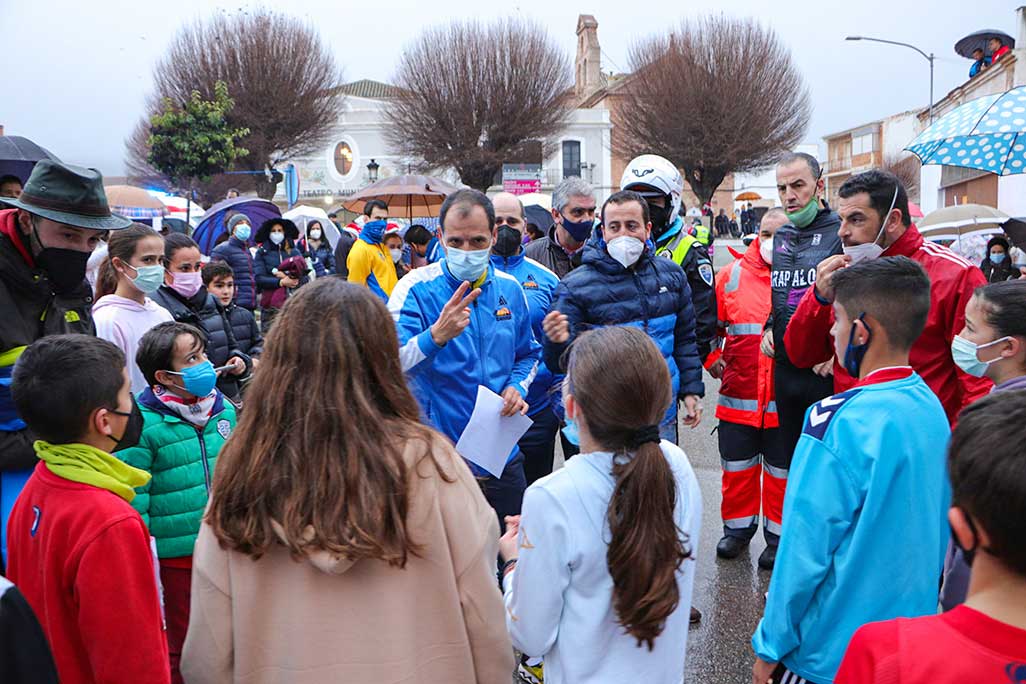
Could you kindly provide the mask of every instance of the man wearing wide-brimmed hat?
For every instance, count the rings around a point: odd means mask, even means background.
[[[0,472],[4,477],[0,484],[0,508],[7,510],[11,486],[8,474],[32,468],[37,460],[33,448],[34,435],[28,433],[13,407],[9,383],[14,363],[24,348],[39,338],[52,334],[75,333],[95,334],[91,313],[92,297],[85,275],[89,255],[108,231],[127,228],[131,220],[111,214],[99,171],[43,159],[36,165],[19,198],[0,198],[0,372]]]

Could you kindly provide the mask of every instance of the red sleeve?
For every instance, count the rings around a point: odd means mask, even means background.
[[[884,622],[870,623],[857,630],[850,641],[846,654],[834,679],[834,684],[899,684],[900,671],[899,666],[899,627],[896,619]]]
[[[110,684],[124,683],[169,684],[170,676],[167,645],[148,533],[139,516],[135,514],[111,525],[88,544],[82,555],[75,578],[75,596],[79,607],[78,625],[96,680]]]
[[[809,368],[829,360],[834,357],[833,342],[830,332],[834,319],[832,306],[821,304],[815,295],[815,287],[809,287],[788,324],[785,333],[784,342],[788,358],[794,366],[801,368]]]
[[[959,334],[965,326],[965,309],[968,302],[977,288],[987,284],[981,270],[975,267],[967,268],[958,286],[958,290],[953,293],[954,310],[951,327],[947,332],[947,339],[950,344],[955,335]],[[961,390],[961,409],[986,395],[992,390],[993,384],[989,379],[973,377],[956,367],[956,372]]]

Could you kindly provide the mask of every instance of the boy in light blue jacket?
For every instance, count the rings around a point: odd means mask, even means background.
[[[930,305],[930,282],[923,268],[906,257],[887,257],[847,267],[830,275],[836,321],[832,332],[837,356],[859,381],[852,389],[815,403],[806,414],[805,425],[792,462],[783,512],[783,532],[764,616],[751,640],[756,657],[752,682],[802,682],[826,684],[832,683],[853,632],[865,623],[934,613],[937,605],[937,585],[948,535],[946,517],[951,494],[945,473],[945,453],[950,434],[945,412],[939,400],[909,365],[907,353],[925,325]]]

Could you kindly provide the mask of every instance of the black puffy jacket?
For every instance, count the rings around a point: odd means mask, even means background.
[[[258,302],[253,260],[252,255],[247,244],[233,236],[227,241],[216,246],[212,252],[212,258],[226,262],[233,271],[236,288],[235,302],[241,306],[252,311],[256,308]]]
[[[251,357],[258,357],[262,352],[263,338],[253,313],[234,303],[230,303],[224,310],[224,314],[229,322],[238,347],[242,352]]]
[[[224,366],[230,358],[237,356],[245,361],[248,371],[242,376],[231,376],[222,373],[218,381],[218,387],[226,396],[233,398],[239,395],[239,380],[250,373],[252,363],[250,357],[241,349],[225,314],[212,295],[203,286],[192,298],[186,299],[167,286],[161,286],[151,297],[154,301],[168,310],[176,321],[186,323],[202,329],[207,335],[206,353],[212,364],[216,367]]]

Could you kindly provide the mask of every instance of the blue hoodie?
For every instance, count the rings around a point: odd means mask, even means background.
[[[530,314],[532,331],[537,342],[545,339],[542,324],[544,317],[551,311],[559,279],[554,273],[536,261],[525,257],[522,250],[518,255],[507,257],[492,255],[491,262],[495,268],[511,275],[519,281],[527,299]],[[533,417],[551,408],[553,401],[551,389],[562,377],[553,375],[544,363],[540,362],[536,376],[530,387],[526,400],[529,406],[528,416]]]
[[[763,619],[751,640],[755,653],[767,662],[781,662],[796,675],[820,684],[833,681],[854,631],[869,622],[936,613],[938,581],[949,534],[946,518],[951,495],[946,470],[946,450],[950,433],[944,407],[918,374],[909,371],[903,378],[861,385],[813,405],[806,414],[805,426],[793,457],[783,509],[783,531]],[[894,375],[894,368],[877,372]],[[860,382],[874,381],[872,374]]]
[[[525,397],[536,374],[541,350],[531,330],[531,318],[526,297],[517,279],[489,265],[480,286],[482,293],[472,305],[470,325],[457,337],[442,346],[435,345],[429,329],[437,320],[443,308],[463,282],[451,275],[444,260],[416,269],[398,282],[387,304],[397,326],[401,362],[427,421],[454,442],[458,441],[473,412],[479,385],[499,394],[512,385]],[[471,463],[476,476],[486,472]],[[508,458],[518,453],[515,446]]]

